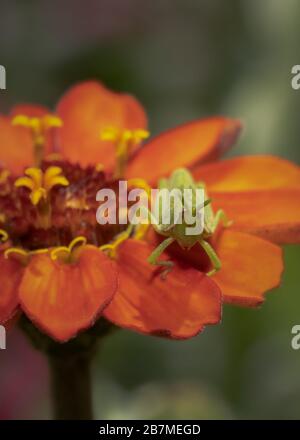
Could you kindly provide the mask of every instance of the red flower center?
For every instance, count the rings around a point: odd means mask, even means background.
[[[15,187],[15,179],[7,175],[0,183],[0,228],[8,233],[12,246],[21,248],[30,251],[43,248],[66,246],[78,236],[85,236],[88,242],[97,246],[101,246],[109,242],[119,233],[126,229],[126,225],[98,225],[96,218],[97,205],[96,198],[97,191],[102,188],[111,188],[118,192],[118,181],[107,179],[103,171],[99,171],[93,167],[83,168],[78,165],[73,165],[68,162],[54,161],[56,162],[43,161],[41,168],[43,172],[51,166],[60,167],[70,185],[64,187],[60,186],[53,187],[49,193],[49,202],[51,209],[49,213],[49,222],[47,227],[41,227],[38,209],[31,201],[29,188]]]

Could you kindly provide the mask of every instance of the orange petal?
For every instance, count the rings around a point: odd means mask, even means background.
[[[0,277],[1,281],[0,294],[0,322],[3,323],[11,319],[16,313],[18,309],[19,304],[18,293],[18,289],[23,273],[23,268],[20,263],[13,259],[6,259],[2,254],[0,257]]]
[[[32,165],[34,159],[33,154],[33,149],[32,138],[28,129],[23,127],[13,126],[9,117],[0,116],[0,167],[7,168],[14,174],[21,174],[25,167]]]
[[[105,310],[104,315],[116,325],[147,334],[163,336],[176,339],[184,339],[192,337],[202,331],[205,325],[218,323],[221,318],[221,292],[213,281],[197,270],[185,267],[174,267],[164,281],[155,267],[147,263],[147,259],[153,248],[144,242],[133,240],[127,240],[119,249],[118,259],[119,271],[119,288],[110,306]]]
[[[50,111],[45,107],[40,105],[32,104],[20,104],[13,107],[10,113],[10,116],[13,117],[19,115],[25,115],[29,117],[41,117],[45,115],[50,113]]]
[[[92,246],[87,246],[80,252],[77,263],[71,264],[66,264],[54,261],[47,255],[37,255],[33,257],[25,272],[19,291],[20,302],[24,311],[37,326],[58,341],[64,342],[75,336],[78,332],[91,326],[111,300],[117,288],[117,278],[115,264],[99,250]]]
[[[91,81],[79,84],[68,91],[63,97],[59,103],[57,108],[58,114],[62,119],[64,124],[58,134],[61,153],[72,162],[78,162],[83,166],[91,164],[95,164],[102,163],[106,169],[111,169],[115,162],[115,147],[112,142],[104,141],[100,140],[100,133],[104,128],[112,126],[121,129],[131,129],[146,128],[147,122],[145,113],[141,105],[134,97],[124,94],[115,93],[107,89],[99,83]]]
[[[231,192],[257,190],[267,190],[287,187],[291,188],[296,187],[300,188],[300,167],[286,160],[273,156],[244,156],[213,163],[201,166],[194,170],[193,174],[197,181],[204,181],[210,191]]]
[[[12,330],[17,324],[22,314],[22,312],[20,308],[18,308],[11,318],[7,319],[9,320],[1,324],[5,327],[5,328],[7,332]]]
[[[283,266],[282,252],[280,247],[260,238],[243,233],[227,230],[222,232],[214,246],[221,260],[222,264],[221,270],[214,275],[213,279],[219,286],[226,302],[232,303],[244,306],[256,306],[260,304],[264,301],[264,293],[269,290],[277,287],[280,282]]]
[[[25,115],[29,117],[35,117],[39,118],[46,115],[51,113],[50,110],[43,106],[34,104],[20,104],[13,107],[10,113],[11,119],[15,116],[20,115]],[[55,139],[56,133],[58,129],[52,127],[50,131],[49,129],[46,134],[46,139],[44,147],[44,157],[52,153],[55,149]],[[33,165],[33,157],[29,165]],[[29,128],[25,128],[28,132],[30,134]]]
[[[257,191],[234,193],[228,193],[210,192],[209,194],[213,202],[214,209],[222,208],[226,213],[229,219],[234,221],[232,228],[236,230],[248,232],[258,235],[277,243],[300,243],[300,189],[279,189],[268,191]]]
[[[179,167],[191,167],[201,162],[218,157],[228,149],[235,141],[241,129],[241,123],[237,120],[221,117],[211,117],[184,124],[161,134],[146,144],[137,153],[128,166],[127,174],[129,178],[137,177],[142,178],[151,183],[156,183],[158,178],[167,176],[175,169]]]

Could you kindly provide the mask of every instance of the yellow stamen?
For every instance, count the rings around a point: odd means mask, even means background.
[[[151,200],[151,188],[145,180],[140,178],[136,178],[132,179],[128,179],[128,187],[134,187],[142,189],[146,192],[149,200]],[[134,235],[133,237],[138,240],[142,240],[148,231],[150,226],[150,222],[149,222],[145,224],[139,224],[135,229]]]
[[[100,172],[104,170],[104,165],[102,163],[98,163],[100,164],[97,164],[95,168],[97,172]]]
[[[9,239],[9,237],[6,231],[2,229],[0,229],[0,241],[5,242]]]
[[[61,119],[55,115],[47,114],[40,117],[31,117],[24,115],[18,115],[14,117],[12,121],[12,125],[25,127],[30,129],[34,144],[35,149],[35,153],[36,165],[39,166],[43,158],[43,151],[46,140],[46,134],[50,129],[55,128],[62,127],[63,124]]]
[[[28,168],[25,170],[25,174],[30,177],[37,187],[42,185],[43,173],[41,169],[40,168],[30,167],[32,168]]]
[[[143,240],[148,231],[150,226],[150,223],[146,223],[148,224],[141,224],[136,227],[135,232],[133,236],[133,238],[137,240]]]
[[[49,249],[47,248],[43,248],[45,249],[39,249],[31,251],[28,252],[29,255],[38,255],[45,254],[49,252]]]
[[[10,176],[10,172],[9,171],[5,169],[6,170],[1,170],[0,175],[0,185],[6,183],[9,176]]]
[[[18,248],[16,248],[12,247],[12,248],[7,249],[4,253],[5,258],[8,258],[10,255],[15,254],[28,257],[28,252],[22,249]]]
[[[68,186],[69,184],[68,180],[62,174],[62,170],[60,167],[54,166],[50,166],[46,171],[44,175],[44,184],[46,191],[50,191],[54,186],[59,185],[64,186]]]
[[[76,249],[86,246],[87,242],[86,238],[82,236],[80,236],[71,241],[73,242],[71,242],[68,246],[61,246],[56,248],[51,251],[50,256],[53,261],[57,260],[61,260],[65,262],[72,262],[72,258]]]
[[[20,262],[21,264],[26,265],[28,264],[30,256],[29,252],[25,250],[19,248],[15,248],[14,247],[7,249],[4,253],[4,257],[7,258],[5,259],[12,258]]]
[[[31,251],[27,251],[27,250],[20,248],[12,247],[6,250],[5,249],[4,255],[6,259],[11,258],[18,260],[21,264],[26,265],[29,263],[31,255],[32,256],[37,255],[44,254],[49,252],[49,249],[45,248],[46,249],[39,249]]]
[[[45,173],[39,168],[29,168],[25,170],[25,176],[17,179],[15,182],[15,187],[26,187],[31,191],[30,196],[31,201],[33,205],[37,206],[41,200],[46,201],[52,188],[57,185],[68,186],[69,184],[68,180],[62,174],[62,168],[53,166],[48,168]]]
[[[70,252],[68,247],[66,247],[60,246],[62,247],[58,247],[51,251],[50,256],[52,260],[57,260],[60,256],[61,253],[66,253],[68,257],[70,253]]]
[[[139,178],[128,179],[128,188],[133,187],[137,188],[142,189],[147,193],[148,197],[151,197],[151,188],[147,182],[143,179]]]
[[[64,186],[68,186],[69,184],[68,180],[62,174],[62,169],[59,167],[51,166],[44,172],[39,168],[29,168],[25,170],[25,176],[18,178],[15,182],[15,187],[24,187],[30,189],[30,199],[32,204],[37,207],[38,217],[38,226],[44,229],[48,229],[51,225],[51,214],[50,193],[53,187],[57,185]]]
[[[114,250],[114,246],[111,244],[106,244],[101,246],[98,248],[102,251],[112,251]]]
[[[121,129],[114,127],[106,127],[100,134],[100,139],[105,141],[109,141],[114,143],[116,147],[116,157],[117,163],[114,177],[119,178],[123,176],[129,155],[132,149],[140,145],[142,141],[148,138],[150,134],[147,130],[140,129],[132,130],[125,129]]]
[[[120,233],[112,243],[103,245],[98,248],[102,251],[108,251],[108,254],[110,258],[115,259],[117,255],[117,251],[119,246],[125,241],[130,238],[131,234],[133,230],[133,225],[129,225],[127,229],[124,232]]]
[[[80,247],[88,245],[87,244],[87,240],[84,236],[80,236],[72,240],[72,241],[69,246],[70,252],[73,252],[76,247]]]

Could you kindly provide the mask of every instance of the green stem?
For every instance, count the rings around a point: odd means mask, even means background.
[[[90,369],[91,363],[91,356],[85,352],[81,353],[67,353],[63,356],[49,356],[49,362],[51,374],[51,384],[53,404],[54,416],[55,420],[93,420],[91,380],[91,373]]]
[[[80,334],[75,338],[65,343],[58,343],[37,329],[33,323],[23,314],[19,320],[19,325],[35,348],[44,353],[48,357],[50,370],[54,418],[60,420],[65,419],[69,420],[84,419],[89,420],[93,418],[92,403],[91,371],[90,370],[92,358],[98,347],[98,342],[117,328],[101,317],[90,329]]]

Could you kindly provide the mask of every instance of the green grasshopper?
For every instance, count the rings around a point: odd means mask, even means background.
[[[221,261],[211,245],[207,240],[213,235],[221,220],[226,228],[230,224],[223,210],[219,210],[214,214],[210,199],[208,197],[204,182],[195,182],[190,172],[185,169],[176,169],[168,179],[160,179],[158,190],[166,189],[170,191],[175,190],[180,190],[183,196],[184,189],[191,189],[192,197],[189,201],[189,208],[194,217],[201,207],[204,212],[204,220],[202,232],[196,235],[188,235],[185,230],[192,225],[186,225],[184,218],[181,223],[177,223],[174,212],[175,202],[170,205],[172,222],[169,226],[161,222],[165,208],[159,199],[159,217],[153,225],[157,233],[167,237],[152,253],[148,258],[149,264],[164,266],[166,267],[166,274],[170,271],[174,263],[170,261],[158,261],[159,257],[166,249],[170,245],[175,241],[184,249],[189,249],[197,243],[201,245],[211,261],[213,268],[207,275],[210,276],[217,272],[221,267]],[[204,192],[204,201],[201,206],[197,205],[196,194],[196,189],[202,189]],[[181,206],[186,206],[183,200],[181,200]]]

